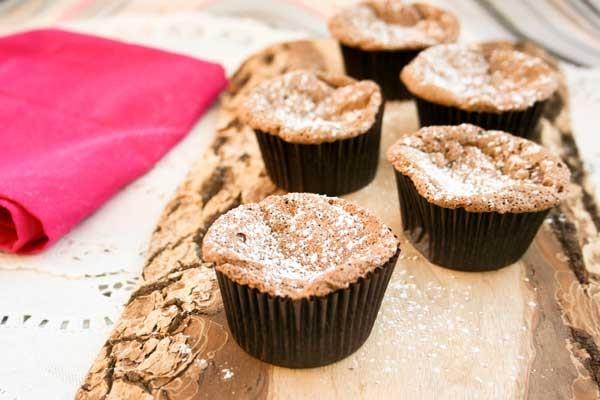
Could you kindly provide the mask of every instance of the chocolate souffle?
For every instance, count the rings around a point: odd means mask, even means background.
[[[468,45],[458,44],[441,45],[430,48],[420,53],[413,61],[402,70],[401,80],[416,99],[421,126],[442,125],[456,125],[462,123],[471,123],[487,129],[497,129],[530,139],[534,138],[534,131],[546,102],[558,87],[558,78],[556,72],[542,59],[507,47],[497,43]]]
[[[410,96],[398,78],[398,72],[422,50],[430,46],[442,43],[454,42],[459,35],[459,25],[457,20],[451,13],[427,3],[409,3],[398,0],[376,0],[356,4],[337,13],[329,21],[330,34],[340,42],[347,73],[357,79],[372,79],[380,85],[386,100],[406,99]]]
[[[340,195],[360,189],[373,180],[378,165],[383,106],[382,97],[378,85],[371,81],[357,81],[345,76],[329,75],[313,71],[299,70],[262,82],[250,91],[239,109],[241,119],[255,131],[267,172],[276,185],[290,192],[310,192],[331,195]]]
[[[396,172],[403,227],[415,246],[433,263],[459,270],[476,271],[496,269],[517,261],[528,248],[549,210],[560,203],[566,197],[570,176],[569,170],[559,158],[534,142],[499,131],[488,131],[469,124],[456,126],[434,126],[424,128],[399,140],[388,150],[387,155]]]
[[[367,210],[345,200],[306,193],[293,193],[282,196],[271,196],[258,203],[240,206],[219,218],[208,231],[204,239],[202,250],[204,261],[214,262],[230,328],[235,339],[248,352],[261,360],[280,365],[299,368],[325,365],[345,357],[362,345],[370,333],[399,252],[398,242],[392,232]]]

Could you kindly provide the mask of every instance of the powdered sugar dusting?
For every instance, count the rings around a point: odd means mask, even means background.
[[[494,111],[521,110],[532,106],[535,102],[547,99],[557,89],[558,81],[555,72],[540,58],[492,43],[475,45],[452,44],[436,46],[422,51],[402,72],[402,80],[412,93],[429,101],[468,110],[481,111]]]
[[[220,372],[222,372],[222,376],[223,380],[229,380],[233,378],[234,374],[234,372],[229,368],[225,368]]]
[[[347,45],[361,48],[365,50],[388,50],[419,49],[442,43],[452,42],[457,38],[459,30],[458,22],[454,16],[443,10],[428,4],[420,3],[410,4],[404,1],[394,0],[388,1],[368,1],[345,9],[332,17],[329,22],[329,28],[334,37]]]
[[[307,295],[323,295],[340,287],[345,287],[370,271],[386,263],[397,252],[397,241],[390,229],[383,225],[372,215],[355,205],[344,200],[305,193],[295,193],[282,196],[272,196],[259,203],[241,206],[218,219],[208,231],[203,244],[204,259],[217,263],[217,268],[239,283],[259,287],[274,295],[296,297]]]
[[[241,108],[240,113],[245,122],[255,129],[276,135],[289,142],[298,143],[319,143],[354,137],[369,131],[383,102],[379,88],[374,82],[368,81],[357,82],[346,77],[326,75],[311,71],[300,70],[288,73],[274,79],[263,82],[250,91]]]
[[[414,134],[401,139],[388,150],[388,159],[400,173],[410,177],[420,194],[435,204],[450,208],[463,207],[470,211],[523,212],[544,210],[556,205],[566,196],[570,173],[561,160],[533,142],[498,131],[486,131],[472,125],[464,124],[456,127],[443,126],[423,128]]]
[[[511,317],[504,315],[492,317],[491,304],[512,302],[516,313],[529,311],[519,309],[521,299],[506,299],[502,294],[505,287],[512,285],[519,275],[518,269],[506,269],[488,279],[489,290],[480,290],[481,278],[471,274],[430,268],[423,265],[423,258],[402,244],[404,249],[386,292],[373,332],[365,345],[342,363],[349,371],[359,371],[353,378],[364,379],[359,374],[368,371],[368,379],[375,379],[383,385],[389,385],[399,378],[409,376],[413,377],[413,388],[402,391],[407,398],[419,398],[433,385],[449,385],[463,380],[487,386],[498,385],[498,374],[503,382],[514,382],[522,372],[521,366],[529,357],[527,349],[518,345],[526,334],[528,326],[503,322]],[[490,354],[494,354],[494,348],[507,353],[508,362],[498,364]],[[476,393],[499,393],[480,389]],[[445,398],[454,398],[453,393]]]

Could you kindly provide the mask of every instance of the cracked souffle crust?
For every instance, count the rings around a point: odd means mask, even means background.
[[[239,114],[243,121],[254,129],[277,136],[287,142],[305,144],[317,144],[352,138],[367,132],[375,122],[382,103],[382,96],[378,85],[371,81],[356,81],[343,75],[329,75],[313,71],[300,70],[285,74],[274,79],[262,82],[250,91],[240,107]]]
[[[433,126],[424,128],[401,139],[388,149],[387,157],[397,171],[411,179],[419,194],[435,205],[446,208],[463,208],[468,211],[477,212],[517,213],[543,211],[558,205],[566,196],[571,173],[561,160],[536,143],[499,131],[486,131],[469,123],[457,126]]]
[[[473,45],[453,44],[434,46],[423,51],[402,70],[401,79],[410,92],[414,95],[431,102],[468,111],[485,112],[496,112],[524,110],[534,105],[534,103],[548,99],[558,87],[558,78],[556,73],[543,59],[504,46],[492,43],[471,44]]]
[[[443,9],[424,3],[409,3],[398,0],[379,0],[360,3],[345,9],[334,15],[329,21],[329,29],[332,35],[344,45],[370,51],[416,50],[442,43],[454,42],[459,35],[459,25],[456,17]]]
[[[398,251],[398,242],[392,231],[367,210],[342,199],[307,193],[293,193],[282,196],[271,196],[260,202],[241,206],[220,217],[211,227],[204,238],[202,250],[204,261],[216,263],[216,269],[238,284],[247,285],[268,294],[296,299],[314,296],[324,296],[336,290],[346,288],[390,260]]]

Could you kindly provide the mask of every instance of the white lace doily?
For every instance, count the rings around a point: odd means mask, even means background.
[[[571,124],[581,157],[584,161],[590,176],[592,183],[596,189],[596,199],[600,199],[600,144],[599,123],[600,119],[599,115],[600,111],[600,68],[590,69],[580,68],[566,65],[564,67],[568,83],[571,106]]]
[[[149,238],[163,207],[195,160],[199,158],[213,137],[216,112],[213,107],[202,119],[192,132],[146,175],[128,186],[49,250],[36,256],[0,255],[0,399],[71,399],[110,331],[138,278]],[[199,13],[195,14],[142,17],[124,16],[93,20],[62,26],[66,28],[148,45],[219,62],[231,73],[245,57],[269,44],[305,36],[300,32],[276,30],[250,19],[219,17]]]

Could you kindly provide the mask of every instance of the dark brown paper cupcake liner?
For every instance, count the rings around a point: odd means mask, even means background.
[[[229,327],[236,342],[247,352],[257,358],[269,363],[292,368],[308,368],[326,365],[345,358],[357,350],[366,340],[370,334],[398,256],[399,250],[387,263],[345,289],[341,289],[323,297],[316,297],[293,300],[286,297],[274,297],[244,285],[239,285],[217,270],[217,275]]]
[[[267,173],[273,182],[279,187],[289,192],[309,192],[337,196],[355,191],[367,185],[374,179],[379,159],[383,104],[377,114],[373,126],[365,133],[352,138],[319,144],[299,144],[287,142],[276,136],[260,131],[255,131]]]
[[[430,203],[419,194],[410,178],[396,171],[396,177],[398,189],[403,229],[415,247],[431,262],[448,268],[465,271],[480,271],[495,270],[513,263],[520,259],[532,242],[548,211],[525,213],[469,212],[462,208],[452,209],[444,208]]]
[[[408,64],[421,50],[387,51],[367,51],[340,44],[341,49],[347,75],[359,80],[369,79],[379,83],[385,100],[404,100],[412,98],[411,94],[406,88],[399,78],[400,72],[404,66]]]
[[[526,110],[495,113],[489,112],[471,112],[452,107],[436,104],[420,98],[416,99],[418,113],[421,126],[446,125],[458,125],[462,123],[469,123],[488,130],[499,130],[532,140],[539,141],[539,136],[536,131],[536,127],[539,121],[546,102],[537,102]]]

